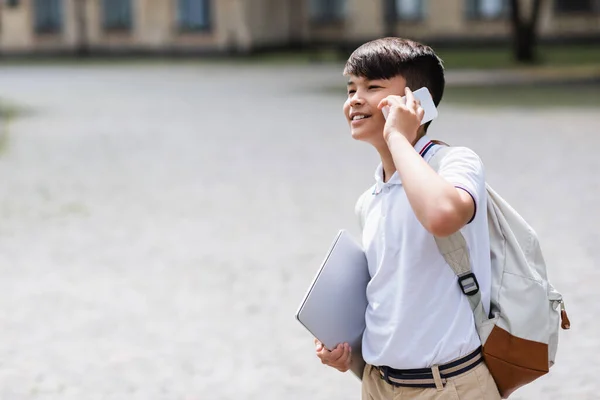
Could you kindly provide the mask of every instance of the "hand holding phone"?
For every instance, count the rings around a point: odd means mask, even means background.
[[[424,115],[420,125],[422,125],[434,119],[438,116],[438,112],[433,101],[433,99],[429,91],[426,87],[423,87],[413,92],[415,99],[419,100],[420,104],[424,111]],[[382,108],[382,112],[385,118],[387,119],[389,112],[389,107],[387,106]],[[406,103],[406,97],[404,96],[402,98]]]

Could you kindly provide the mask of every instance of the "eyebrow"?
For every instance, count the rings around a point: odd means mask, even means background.
[[[357,83],[351,80],[350,79],[347,83],[347,86],[356,85]],[[365,79],[365,82],[369,82],[378,81],[382,79]]]

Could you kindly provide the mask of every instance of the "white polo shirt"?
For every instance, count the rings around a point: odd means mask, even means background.
[[[469,302],[457,283],[457,277],[439,252],[433,237],[419,222],[411,207],[397,172],[387,182],[383,183],[382,164],[376,170],[372,199],[368,204],[362,238],[371,278],[367,288],[368,307],[366,313],[366,328],[363,338],[363,357],[367,363],[378,366],[387,366],[398,369],[425,368],[446,363],[476,350],[480,343]],[[461,229],[469,248],[473,270],[479,283],[485,310],[489,312],[491,272],[484,169],[480,158],[468,148],[456,148],[441,164],[439,174],[450,183],[467,191],[475,200],[476,212],[472,221]],[[426,151],[423,157],[427,160],[441,147],[431,143],[426,135],[414,146],[417,152]]]

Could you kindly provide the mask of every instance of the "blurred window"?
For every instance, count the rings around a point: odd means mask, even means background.
[[[34,25],[36,33],[56,33],[61,31],[62,27],[62,0],[35,0],[33,4],[34,8]]]
[[[600,11],[600,4],[597,4],[596,10],[595,8],[594,0],[555,0],[555,11],[562,13],[572,13],[589,12]]]
[[[344,20],[346,13],[347,0],[309,0],[309,11],[311,20],[315,22],[325,22],[340,21]]]
[[[404,20],[420,20],[424,18],[425,8],[425,0],[393,0],[395,3],[395,11],[397,19]]]
[[[210,11],[209,0],[178,0],[178,23],[181,30],[188,31],[198,31],[210,29]]]
[[[467,17],[475,19],[494,19],[506,17],[508,14],[508,7],[509,5],[507,0],[467,0]]]
[[[132,11],[132,0],[102,0],[103,24],[105,30],[131,30],[133,18]]]

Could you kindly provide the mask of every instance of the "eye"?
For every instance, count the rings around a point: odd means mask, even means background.
[[[353,89],[349,89],[351,90],[348,90],[348,95],[351,95],[355,93],[357,91]]]
[[[382,87],[378,85],[370,85],[369,88],[369,90],[374,89],[378,89]]]

